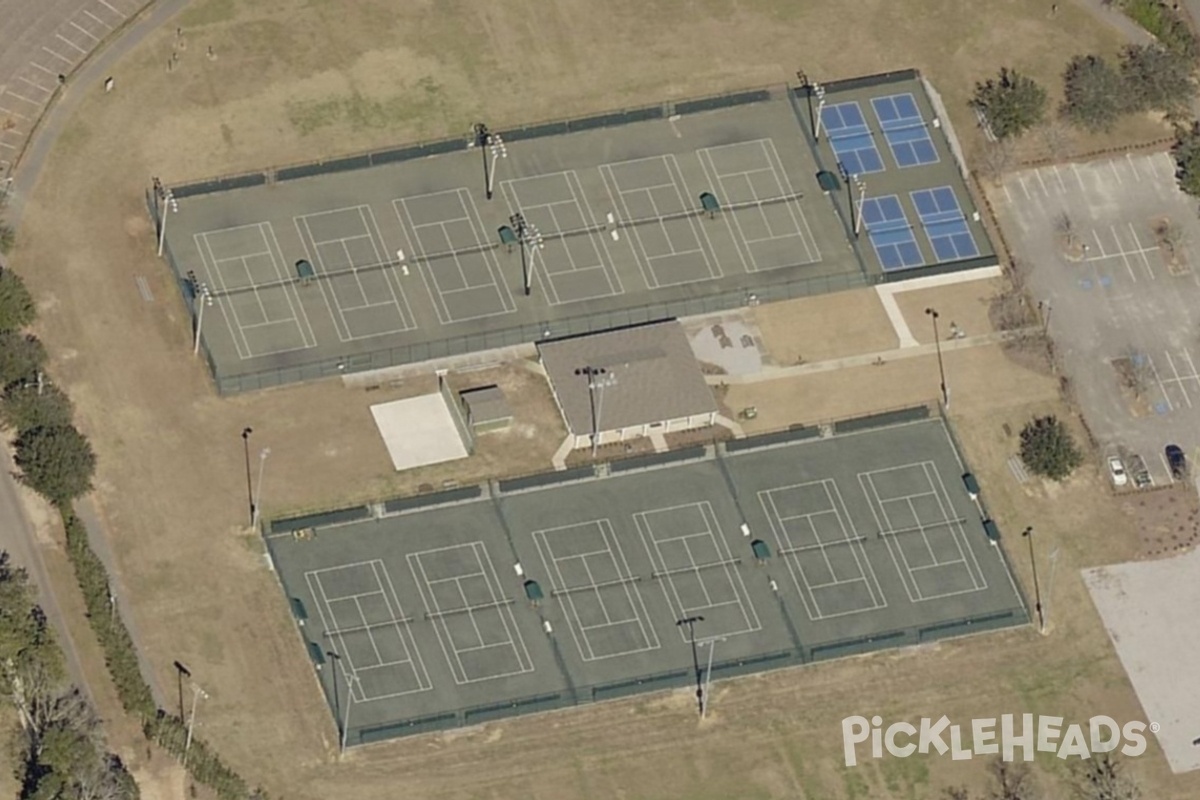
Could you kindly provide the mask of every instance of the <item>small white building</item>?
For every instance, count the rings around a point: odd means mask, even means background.
[[[597,431],[599,445],[662,433],[713,426],[718,412],[717,403],[679,322],[672,320],[540,343],[538,350],[562,416],[576,448],[591,446],[593,431]]]

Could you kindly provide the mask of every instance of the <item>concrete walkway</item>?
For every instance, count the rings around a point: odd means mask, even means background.
[[[934,355],[938,349],[935,343],[901,347],[896,349],[790,366],[769,366],[756,373],[741,375],[707,375],[706,379],[709,385],[743,385],[855,367],[886,364],[890,361]],[[943,341],[941,345],[942,352],[952,352],[962,349],[990,345],[1027,335],[1038,335],[1042,332],[1039,326],[1011,331],[995,332],[983,335]]]

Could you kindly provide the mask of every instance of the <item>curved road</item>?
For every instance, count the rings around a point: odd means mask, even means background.
[[[188,4],[188,0],[160,0],[104,48],[94,53],[76,71],[60,93],[57,102],[46,111],[12,177],[8,200],[7,220],[14,228],[18,228],[26,200],[35,186],[44,163],[68,120],[75,114],[86,92],[100,90],[105,77],[113,73],[115,63],[150,33],[176,15]],[[37,542],[36,533],[22,506],[12,474],[14,468],[7,452],[0,452],[0,549],[8,552],[14,563],[24,567],[39,590],[39,601],[58,633],[73,681],[91,697],[92,693],[64,619]],[[108,541],[91,498],[85,498],[76,504],[77,512],[87,527],[92,546],[108,567],[117,604],[125,594],[114,564]],[[166,700],[154,679],[155,672],[142,663],[143,670],[160,705]],[[136,645],[139,636],[127,614],[125,620]],[[141,647],[137,656],[142,660]]]

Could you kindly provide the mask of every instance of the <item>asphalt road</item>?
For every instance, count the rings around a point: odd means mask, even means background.
[[[186,7],[188,0],[161,0],[150,11],[130,25],[78,67],[42,120],[41,126],[27,146],[24,157],[13,174],[6,217],[12,227],[18,227],[26,201],[36,183],[45,161],[68,120],[74,115],[87,91],[100,91],[105,77],[113,72],[118,61],[155,29],[164,24]],[[15,468],[4,448],[0,449],[0,500],[0,549],[9,553],[14,563],[25,568],[39,589],[39,600],[62,643],[71,679],[91,697],[91,691],[74,643],[66,626],[54,587],[48,576],[33,524],[27,516],[18,496],[13,473]],[[114,565],[106,533],[90,498],[77,502],[77,512],[87,527],[93,548],[109,568],[114,594],[119,607],[123,604],[124,589]],[[43,14],[8,15],[0,29],[6,42],[29,39],[28,34],[39,32],[48,25]],[[155,697],[162,704],[164,697],[154,678],[155,673],[142,663],[143,673],[149,680]],[[140,638],[130,614],[124,616],[136,646]],[[0,0],[0,9],[14,4],[9,0]],[[84,8],[88,3],[75,0],[75,8]],[[28,26],[25,31],[13,29],[22,22]],[[58,3],[54,6],[61,11],[68,4]],[[26,0],[21,0],[17,6],[31,6]],[[143,659],[142,648],[137,647],[139,661]]]

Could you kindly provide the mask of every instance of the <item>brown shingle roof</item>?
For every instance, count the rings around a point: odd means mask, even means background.
[[[603,368],[607,373],[597,382],[606,384],[597,390],[598,426],[601,431],[632,427],[716,411],[718,406],[678,321],[668,321],[539,344],[540,354],[569,430],[576,435],[590,434],[592,426],[587,377],[575,372],[584,367]]]

